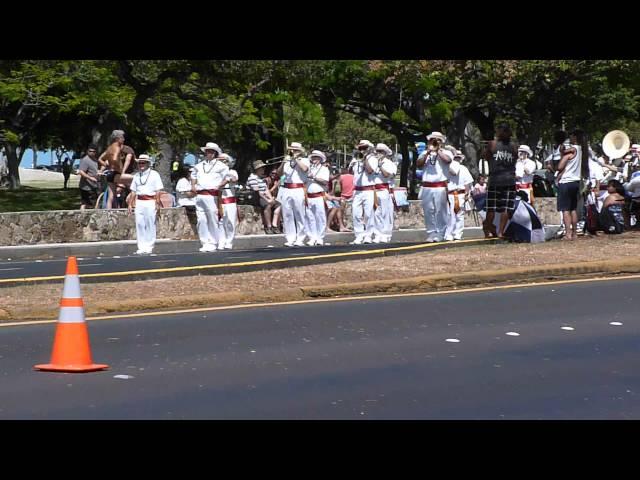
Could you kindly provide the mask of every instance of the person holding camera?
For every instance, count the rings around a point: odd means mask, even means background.
[[[427,237],[426,242],[443,242],[449,220],[448,187],[448,169],[455,156],[445,144],[446,138],[441,132],[433,132],[427,136],[428,148],[418,156],[416,164],[417,168],[423,168],[422,185],[419,197],[422,202],[425,226]]]
[[[511,139],[512,133],[510,127],[506,124],[499,124],[496,129],[496,139],[489,142],[483,156],[488,161],[490,173],[487,194],[487,213],[483,228],[486,238],[497,237],[502,238],[508,220],[514,211],[516,194],[516,161],[518,154],[518,147]],[[494,222],[496,212],[501,214],[499,227],[497,231]]]

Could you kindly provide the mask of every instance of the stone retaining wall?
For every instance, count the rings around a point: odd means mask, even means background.
[[[58,243],[125,240],[135,239],[135,218],[124,210],[75,210],[71,211],[49,211],[0,213],[0,246],[28,245],[43,243]],[[157,227],[157,239],[197,239],[197,235],[195,213],[189,214],[182,208],[160,209]],[[239,205],[240,215],[238,235],[264,234],[259,209],[246,205]],[[406,211],[396,212],[395,229],[419,229],[424,227],[423,212],[419,201],[411,201]],[[536,206],[544,224],[558,224],[559,216],[555,208],[556,198],[536,198]],[[479,226],[473,215],[468,215],[464,223],[468,226]],[[345,213],[346,224],[351,228],[351,208],[349,204]]]

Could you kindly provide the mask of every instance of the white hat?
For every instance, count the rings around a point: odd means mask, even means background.
[[[369,148],[374,148],[374,145],[368,140],[362,140],[356,145],[356,149],[357,148],[365,146]]]
[[[301,144],[302,143],[297,142],[293,142],[289,145],[288,149],[291,150],[304,151],[304,149]]]
[[[445,135],[440,132],[435,131],[428,135],[427,138],[428,141],[435,138],[440,140],[445,143],[446,139]]]
[[[136,162],[146,162],[150,164],[152,163],[152,160],[149,155],[145,154],[141,154],[136,158]]]
[[[321,163],[325,163],[327,160],[325,155],[322,151],[318,150],[313,150],[309,156],[310,160],[313,157],[318,157],[321,159]]]
[[[392,155],[393,152],[392,151],[387,145],[382,143],[378,143],[375,148],[376,150],[380,150],[384,152],[387,155]]]
[[[533,157],[533,153],[530,147],[526,145],[522,145],[518,148],[518,152],[525,152],[530,156],[528,157]]]
[[[230,168],[232,168],[235,164],[235,159],[229,155],[225,153],[223,153],[219,155],[219,160],[220,160],[224,163]]]
[[[212,142],[207,142],[205,146],[200,148],[204,153],[208,150],[212,150],[216,151],[219,156],[223,153],[221,149],[216,143]]]

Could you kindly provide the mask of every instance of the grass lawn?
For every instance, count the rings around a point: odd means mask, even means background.
[[[14,191],[4,190],[0,190],[0,212],[36,211],[59,210],[77,210],[80,206],[80,192],[78,188],[69,188],[65,190],[62,188],[36,188],[27,186],[23,186],[20,190]]]

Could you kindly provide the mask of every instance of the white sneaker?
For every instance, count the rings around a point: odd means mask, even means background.
[[[308,246],[313,246],[317,244],[318,243],[314,240],[310,240],[305,244]]]
[[[208,245],[206,246],[205,246],[203,251],[206,252],[215,252],[217,249],[215,245]]]
[[[207,250],[205,246],[201,246],[203,247],[199,248],[199,252],[206,252]]]
[[[299,247],[305,246],[304,241],[301,240],[299,241],[294,242],[294,246]]]
[[[322,246],[326,245],[323,241],[319,240],[315,242],[315,245],[318,246]]]
[[[232,244],[227,244],[223,247],[226,249],[232,250],[230,249],[234,248],[232,246]]]
[[[364,244],[371,244],[372,242],[373,241],[369,238],[365,238],[363,241]]]
[[[364,239],[362,238],[357,238],[348,244],[355,245],[359,245],[363,243]]]
[[[286,242],[285,241],[284,246],[289,247],[293,247],[294,245],[294,243],[292,242]]]
[[[375,237],[372,241],[372,243],[377,243],[375,244],[383,243],[383,242],[380,237]]]
[[[134,253],[138,255],[148,253],[145,250],[139,249]]]

